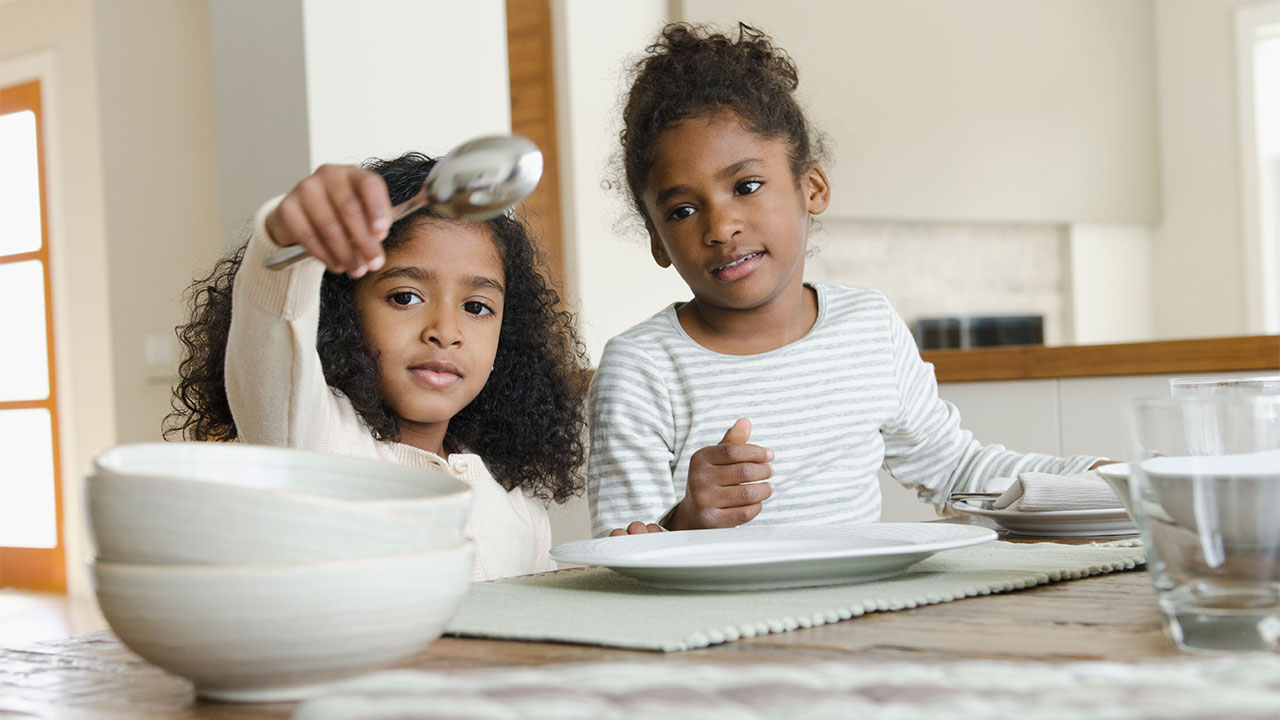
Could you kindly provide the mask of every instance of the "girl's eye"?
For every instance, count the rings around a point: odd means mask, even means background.
[[[736,187],[737,194],[742,195],[748,195],[757,192],[763,184],[763,182],[756,180],[749,180],[741,183]]]
[[[420,296],[413,292],[407,291],[399,291],[390,294],[388,298],[393,304],[404,307],[415,305],[423,302]]]
[[[674,208],[667,213],[667,220],[681,220],[686,218],[693,214],[694,211],[692,207],[686,205],[682,205]]]
[[[463,304],[463,310],[470,314],[481,316],[493,313],[493,310],[487,305],[478,301],[469,301]]]

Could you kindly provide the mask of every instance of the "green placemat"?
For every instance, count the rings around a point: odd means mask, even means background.
[[[503,639],[553,641],[666,651],[687,650],[756,636],[837,622],[874,611],[890,611],[1134,568],[1144,562],[1143,548],[1137,539],[1086,545],[992,543],[940,552],[912,566],[902,575],[874,582],[806,588],[732,592],[690,592],[652,588],[608,569],[594,567],[473,584],[467,599],[448,626],[446,634]]]

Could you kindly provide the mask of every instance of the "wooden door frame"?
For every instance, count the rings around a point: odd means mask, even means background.
[[[61,454],[57,394],[52,278],[50,254],[46,157],[40,80],[31,80],[0,88],[0,115],[27,110],[34,112],[37,144],[37,164],[42,242],[39,250],[0,257],[0,265],[37,259],[42,262],[45,300],[45,320],[49,389],[48,396],[44,400],[0,401],[0,409],[45,409],[50,413],[56,532],[56,545],[52,548],[30,548],[0,547],[0,587],[21,587],[46,590],[66,590],[65,550],[63,524]]]
[[[562,229],[559,178],[559,167],[551,9],[550,0],[506,0],[506,15],[512,132],[529,138],[542,150],[544,161],[542,180],[523,205],[526,219],[547,260],[553,284],[562,291],[566,274]]]

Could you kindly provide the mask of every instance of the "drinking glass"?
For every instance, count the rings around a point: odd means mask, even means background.
[[[1255,394],[1280,394],[1280,375],[1274,376],[1231,377],[1176,377],[1169,380],[1170,394],[1174,396],[1199,396]],[[1188,435],[1196,434],[1194,441],[1189,443],[1192,454],[1205,455],[1222,454],[1220,433],[1223,425],[1235,422],[1251,423],[1252,419],[1247,416],[1237,419],[1232,418],[1229,412],[1215,412],[1209,407],[1202,408],[1194,405],[1187,409]],[[1196,413],[1206,413],[1205,417],[1198,417]]]
[[[1190,395],[1250,394],[1265,393],[1280,393],[1280,374],[1269,376],[1235,377],[1176,377],[1169,380],[1170,394],[1175,396]]]
[[[1141,397],[1127,404],[1125,418],[1133,513],[1140,529],[1167,635],[1182,649],[1191,651],[1280,650],[1280,394],[1230,394]],[[1212,446],[1205,446],[1205,437],[1212,437]]]

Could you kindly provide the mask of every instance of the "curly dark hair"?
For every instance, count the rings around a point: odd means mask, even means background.
[[[563,502],[579,492],[584,457],[586,356],[571,314],[561,308],[560,297],[546,279],[546,262],[523,222],[509,213],[487,221],[502,258],[506,280],[504,311],[493,371],[479,395],[450,420],[448,434],[454,441],[481,454],[497,481],[508,490],[520,487],[547,501]],[[244,257],[245,245],[218,261],[208,276],[196,280],[188,290],[189,322],[176,330],[185,351],[171,402],[173,410],[165,419],[164,435],[197,440],[230,441],[238,436],[227,398],[224,380],[224,362],[231,319],[233,282]],[[377,440],[399,440],[398,419],[381,394],[375,352],[366,344],[353,294],[355,281],[345,275],[326,272],[321,285],[317,347],[327,385],[347,398]],[[419,153],[409,153],[393,160],[367,160],[362,166],[384,177],[394,205],[417,194],[436,160]],[[395,223],[383,244],[388,251],[405,242],[413,226],[434,213],[425,208]]]
[[[783,49],[775,47],[766,33],[740,22],[736,40],[708,26],[673,22],[664,27],[658,40],[646,48],[646,55],[635,64],[623,114],[623,128],[620,133],[623,168],[632,201],[642,218],[646,214],[640,197],[655,159],[657,141],[665,130],[686,119],[728,111],[738,115],[748,129],[764,137],[784,139],[790,147],[789,158],[793,174],[799,177],[807,164],[825,155],[823,139],[811,126],[794,95],[799,83],[796,65]]]

